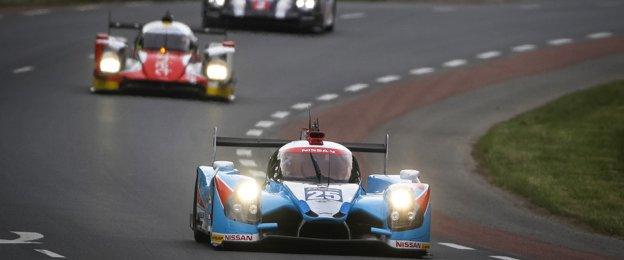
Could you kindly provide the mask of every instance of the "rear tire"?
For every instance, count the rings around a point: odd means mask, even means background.
[[[197,186],[198,182],[196,177],[194,192],[193,207],[192,215],[193,219],[193,228],[194,238],[196,242],[201,243],[205,243],[210,241],[210,236],[204,233],[197,228],[197,202],[198,190]]]

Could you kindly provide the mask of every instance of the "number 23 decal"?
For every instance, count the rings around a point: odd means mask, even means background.
[[[305,199],[308,200],[329,200],[338,201],[342,202],[342,193],[340,189],[327,188],[317,187],[308,187],[310,188],[305,188]]]

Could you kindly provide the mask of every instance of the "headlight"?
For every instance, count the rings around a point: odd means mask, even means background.
[[[316,3],[316,0],[298,0],[294,3],[298,7],[296,8],[307,10],[311,10],[315,7]]]
[[[109,51],[104,53],[99,63],[99,67],[101,72],[108,73],[116,73],[120,71],[121,67],[121,63],[119,58],[117,54]]]
[[[206,67],[206,75],[209,79],[214,80],[222,81],[226,80],[229,76],[229,72],[227,66],[227,64],[222,60],[212,60],[214,61],[210,61]]]
[[[209,3],[212,5],[216,7],[221,7],[225,4],[225,0],[208,0],[208,4]]]
[[[241,203],[247,204],[248,203],[255,202],[257,199],[259,195],[259,189],[256,183],[252,182],[244,182],[239,185],[239,186],[236,191],[236,195],[238,199]]]
[[[423,217],[423,212],[421,211],[411,188],[403,186],[390,188],[387,194],[388,206],[388,225],[392,230],[401,231],[412,229],[422,225]]]
[[[235,221],[252,224],[259,222],[261,217],[260,210],[260,188],[255,181],[245,181],[238,185],[233,196],[231,196],[225,208],[225,213],[227,217]]]
[[[391,191],[389,197],[392,208],[399,210],[402,210],[410,208],[414,202],[414,199],[409,189],[397,189],[392,191]]]

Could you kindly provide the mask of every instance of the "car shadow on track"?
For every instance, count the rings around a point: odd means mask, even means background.
[[[228,22],[224,28],[228,31],[233,32],[242,32],[265,33],[269,33],[284,34],[304,36],[312,37],[324,35],[326,33],[321,33],[315,32],[301,28],[295,24],[288,23],[284,22],[264,21],[259,21],[253,20],[249,22]]]
[[[224,98],[209,97],[205,97],[196,92],[181,91],[163,90],[159,90],[155,89],[151,90],[141,89],[127,89],[114,92],[108,92],[96,93],[96,95],[113,96],[138,96],[143,97],[162,98],[179,99],[183,100],[200,101],[211,101],[219,103],[227,103],[231,102]]]

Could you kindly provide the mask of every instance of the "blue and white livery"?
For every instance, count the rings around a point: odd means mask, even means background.
[[[305,140],[288,141],[282,140],[215,137],[214,146],[278,148],[269,160],[266,177],[262,181],[242,174],[228,161],[216,161],[210,166],[199,166],[197,170],[193,208],[190,217],[190,226],[197,242],[209,242],[218,248],[233,243],[258,243],[268,238],[321,239],[330,241],[369,242],[374,241],[396,250],[412,252],[416,255],[427,255],[430,245],[431,206],[429,202],[430,186],[419,181],[419,172],[415,170],[402,170],[399,175],[376,174],[368,175],[366,188],[361,185],[361,175],[356,158],[351,152],[368,152],[387,153],[387,144],[344,144],[323,140],[324,134],[318,131],[305,131]]]

